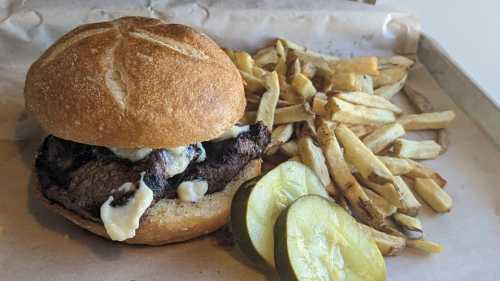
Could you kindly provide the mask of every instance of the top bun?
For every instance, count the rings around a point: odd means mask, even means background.
[[[242,117],[246,104],[242,80],[236,67],[213,40],[189,27],[177,24],[168,24],[156,19],[137,17],[125,17],[113,21],[89,24],[78,27],[62,37],[45,52],[29,69],[24,90],[27,110],[35,117],[46,131],[61,138],[87,144],[125,148],[170,148],[208,140],[218,137],[231,127]]]

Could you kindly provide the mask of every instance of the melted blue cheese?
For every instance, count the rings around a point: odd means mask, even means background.
[[[134,162],[137,161],[141,160],[147,156],[151,153],[153,149],[149,148],[130,149],[126,148],[117,148],[109,147],[109,148],[116,156],[120,158],[127,159]]]
[[[139,183],[139,187],[125,205],[115,207],[111,206],[111,202],[115,199],[111,195],[106,202],[101,206],[100,215],[107,233],[112,240],[121,241],[134,237],[139,226],[140,217],[141,217],[150,205],[153,200],[153,192],[143,181],[144,172],[142,172]],[[126,182],[118,189],[128,191],[134,187],[134,183]]]
[[[169,152],[169,156],[171,159],[170,164],[165,167],[166,173],[170,176],[174,176],[183,172],[187,167],[191,161],[192,159],[192,153],[186,148],[188,147],[178,147],[171,149],[167,149]]]
[[[174,148],[166,149],[169,153],[172,161],[170,167],[168,167],[167,171],[169,175],[173,176],[177,174],[182,173],[189,164],[193,157],[193,152],[186,146],[181,146]],[[148,156],[154,149],[148,148],[130,149],[120,148],[116,148],[110,147],[109,149],[118,157],[123,159],[127,159],[133,162],[141,160]],[[201,143],[196,143],[196,147],[201,151],[199,156],[197,157],[196,162],[202,162],[206,160],[206,153]]]
[[[202,199],[205,194],[207,193],[208,189],[208,185],[207,181],[201,180],[195,180],[193,181],[185,181],[180,184],[177,189],[177,194],[179,199],[184,202],[197,202]]]
[[[213,141],[221,141],[232,138],[236,138],[239,134],[249,131],[250,129],[249,125],[240,126],[236,125],[235,124],[232,128],[224,133],[216,139]]]

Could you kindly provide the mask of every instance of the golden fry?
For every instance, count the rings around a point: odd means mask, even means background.
[[[271,155],[277,152],[281,145],[289,141],[291,138],[293,134],[293,124],[289,124],[281,125],[273,129],[271,137],[271,142],[268,146],[266,150],[266,155]]]
[[[271,46],[259,50],[255,55],[254,57],[255,63],[256,65],[261,67],[270,64],[276,64],[278,60],[278,58],[276,50],[273,46]]]
[[[314,171],[318,177],[325,187],[330,186],[331,182],[330,176],[326,165],[325,158],[320,148],[315,145],[311,137],[302,137],[297,144],[300,157],[303,163]]]
[[[386,166],[391,172],[394,176],[404,175],[410,173],[413,168],[411,164],[405,159],[398,158],[386,156],[378,156],[378,157]]]
[[[255,64],[253,58],[248,53],[240,51],[236,51],[238,52],[234,52],[235,63],[238,68],[239,69],[244,72],[248,73],[252,73],[253,71],[253,67]]]
[[[375,153],[379,153],[386,148],[396,140],[401,137],[405,134],[405,130],[400,124],[396,123],[391,123],[380,127],[368,135],[363,139],[363,143],[370,149]]]
[[[379,211],[381,213],[386,217],[390,216],[396,213],[397,209],[398,208],[391,204],[385,199],[381,196],[374,192],[370,189],[366,188],[364,188],[364,190],[367,195],[373,203],[374,205]]]
[[[410,248],[417,249],[428,253],[435,254],[442,252],[443,248],[443,246],[437,243],[430,241],[420,239],[422,240],[408,240],[407,243],[407,247]]]
[[[401,177],[397,176],[395,178],[394,184],[396,188],[401,194],[401,207],[397,209],[400,212],[412,216],[416,216],[419,212],[421,208],[421,204],[416,198],[411,190],[404,180]]]
[[[361,74],[375,75],[379,75],[378,66],[378,61],[377,57],[356,57],[351,59],[341,60],[336,63],[334,68],[335,72],[351,72]]]
[[[285,143],[280,146],[280,150],[281,152],[289,157],[293,157],[299,155],[297,143],[295,141],[291,140],[291,141]]]
[[[407,79],[407,75],[404,75],[400,80],[392,84],[386,85],[378,88],[374,90],[374,95],[382,97],[388,100],[401,91],[403,88]]]
[[[304,99],[308,100],[313,97],[316,93],[317,92],[311,81],[304,75],[301,73],[297,73],[293,78],[291,85],[298,93],[304,97]]]
[[[381,161],[376,157],[370,149],[363,144],[348,127],[341,123],[335,130],[335,134],[343,146],[346,159],[356,167],[361,175],[367,180],[380,184],[391,183],[394,181],[394,177]]]
[[[314,97],[312,103],[312,110],[319,116],[327,116],[328,114],[328,110],[326,109],[327,99],[326,95],[323,93],[318,92]]]
[[[406,246],[406,239],[396,236],[387,234],[370,227],[363,224],[359,224],[360,228],[367,234],[370,235],[375,242],[381,253],[385,256],[392,256],[396,255],[402,251]]]
[[[438,112],[415,114],[407,115],[403,116],[397,120],[406,130],[417,130],[440,129],[445,128],[452,122],[455,117],[454,111],[445,111],[443,112]]]
[[[257,113],[256,121],[262,121],[270,131],[273,128],[276,108],[278,101],[280,92],[279,89],[279,84],[278,77],[276,71],[264,76],[264,82],[266,86],[267,90],[263,95],[261,99]]]
[[[345,92],[343,93],[339,93],[334,96],[336,97],[353,104],[366,106],[368,107],[382,109],[391,111],[397,114],[403,113],[401,109],[389,101],[382,97],[361,92]]]
[[[393,84],[398,82],[402,80],[407,73],[407,69],[400,67],[392,67],[394,68],[390,68],[384,69],[379,71],[379,75],[375,76],[374,77],[374,87],[377,88],[387,85]]]
[[[362,221],[375,227],[378,227],[384,224],[384,215],[378,210],[351,173],[351,169],[345,160],[342,151],[332,128],[326,122],[322,122],[318,129],[318,141],[326,159],[328,168],[333,177],[336,185],[342,192],[345,197],[350,203],[352,210]]]
[[[373,124],[378,125],[382,124],[391,123],[395,121],[395,116],[393,112],[385,110],[373,108],[369,108],[364,106],[351,104],[340,99],[335,97],[332,97],[328,99],[327,108],[331,114],[331,119],[338,122],[356,124]]]
[[[440,155],[442,147],[433,140],[421,141],[415,141],[403,139],[397,139],[394,143],[394,155],[399,157],[403,157],[413,159],[418,159],[422,160],[427,159],[433,159]]]
[[[415,184],[414,189],[419,195],[431,208],[440,213],[449,212],[453,204],[453,201],[449,195],[436,183],[432,179],[426,178],[415,178]]]
[[[275,124],[281,124],[297,122],[302,121],[311,120],[315,118],[315,115],[310,108],[309,103],[303,103],[305,104],[300,104],[276,109],[275,114]]]

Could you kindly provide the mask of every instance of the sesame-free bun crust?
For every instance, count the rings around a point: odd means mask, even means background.
[[[227,185],[223,191],[204,196],[202,200],[196,203],[181,202],[177,199],[163,199],[159,201],[153,206],[149,208],[143,216],[140,226],[134,238],[122,241],[129,244],[160,245],[189,240],[212,232],[218,229],[229,221],[231,203],[233,196],[239,187],[247,180],[257,177],[261,171],[261,160],[254,160],[247,165],[234,180]],[[60,204],[50,201],[42,194],[37,176],[35,174],[32,178],[32,190],[47,208],[63,216],[67,219],[79,226],[93,233],[108,239],[110,239],[105,230],[103,225],[84,218],[72,211],[65,208]]]
[[[24,90],[27,110],[35,117],[46,131],[61,138],[92,145],[127,148],[149,147],[154,148],[170,148],[213,139],[225,132],[242,117],[246,105],[242,80],[236,67],[213,40],[189,27],[177,24],[167,24],[156,19],[136,17],[127,17],[112,21],[83,25],[69,32],[52,45],[29,69]]]

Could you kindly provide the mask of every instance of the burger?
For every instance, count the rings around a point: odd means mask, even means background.
[[[126,17],[111,21],[83,25],[67,33],[44,52],[28,71],[24,92],[27,110],[48,134],[43,141],[36,156],[32,181],[32,189],[46,206],[84,229],[106,238],[132,244],[157,245],[188,240],[214,231],[228,222],[232,196],[241,183],[260,174],[260,157],[270,141],[270,131],[261,123],[245,125],[237,124],[244,112],[246,103],[242,80],[237,69],[217,44],[205,35],[187,26],[176,24],[168,24],[156,19],[137,17]]]

